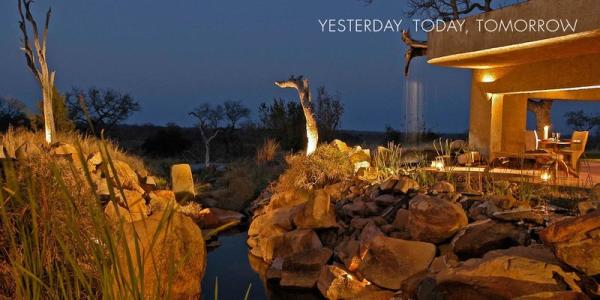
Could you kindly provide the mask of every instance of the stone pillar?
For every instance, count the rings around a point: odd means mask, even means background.
[[[171,167],[171,171],[172,189],[176,197],[177,201],[188,201],[192,200],[195,196],[195,189],[193,177],[191,168],[189,164],[176,164]]]
[[[470,109],[470,117],[469,140],[470,145],[481,151],[481,154],[486,157],[489,156],[491,120],[492,102],[484,90],[483,84],[481,81],[481,70],[473,70],[472,75],[471,100]]]
[[[523,94],[517,94],[515,95],[505,95],[503,101],[502,137],[501,146],[502,151],[513,153],[522,153],[525,149],[525,136],[527,112],[527,95]]]

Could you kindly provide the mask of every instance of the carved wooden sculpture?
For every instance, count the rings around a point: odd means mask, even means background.
[[[18,0],[18,8],[20,19],[19,26],[23,36],[22,41],[22,46],[21,50],[25,53],[27,65],[42,88],[45,137],[48,144],[52,143],[55,137],[55,129],[53,112],[52,107],[52,102],[55,71],[50,72],[47,65],[46,54],[46,44],[48,28],[51,14],[51,9],[47,10],[44,28],[41,39],[39,35],[37,24],[32,15],[30,9],[31,0]],[[35,57],[29,42],[27,25],[27,21],[30,24],[33,35],[33,42],[35,49]],[[25,8],[25,14],[23,14],[23,5]]]
[[[292,88],[297,90],[306,121],[307,146],[306,155],[310,155],[316,150],[318,142],[318,129],[316,119],[312,109],[310,88],[308,80],[300,76],[296,78],[292,75],[289,80],[281,81],[276,81],[275,85],[281,88]]]
[[[408,46],[408,48],[405,53],[405,61],[404,76],[408,76],[410,64],[411,60],[416,57],[423,56],[427,55],[427,41],[419,41],[415,40],[410,37],[410,33],[407,31],[402,31],[402,39],[404,43]]]

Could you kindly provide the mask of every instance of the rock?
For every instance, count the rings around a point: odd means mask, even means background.
[[[288,232],[278,235],[274,235],[267,239],[261,246],[263,255],[262,258],[267,262],[272,262],[275,258],[280,258],[284,259],[288,256],[308,250],[313,249],[318,249],[322,248],[322,244],[317,235],[313,230],[305,229],[299,229]]]
[[[555,292],[542,292],[534,294],[518,297],[512,300],[585,300],[590,299],[586,295],[580,292],[570,291],[557,291]]]
[[[514,246],[526,244],[529,239],[527,231],[510,223],[502,223],[489,220],[480,221],[467,225],[460,230],[453,239],[451,243],[453,252],[462,260],[470,258],[482,257],[486,253],[491,250],[508,248]]]
[[[78,152],[77,148],[70,144],[61,142],[56,142],[51,145],[52,151],[51,149],[52,154],[60,156],[69,156],[70,158],[77,159],[75,156]]]
[[[132,216],[127,209],[124,208],[119,205],[115,205],[113,201],[109,201],[105,207],[104,213],[109,223],[113,225],[117,225],[119,223],[119,219],[122,219],[126,223],[130,223],[134,221]]]
[[[293,222],[297,228],[305,229],[308,228],[326,228],[337,227],[335,212],[335,210],[331,203],[329,195],[325,190],[316,190],[306,203],[300,205],[301,209],[299,213],[295,214],[293,218]]]
[[[586,233],[598,228],[600,228],[600,211],[595,211],[579,217],[564,218],[550,224],[547,228],[540,232],[540,236],[546,244],[552,244],[580,238],[586,236]]]
[[[201,210],[199,215],[197,221],[201,228],[216,228],[222,225],[224,225],[233,221],[241,222],[244,217],[244,215],[238,212],[225,210],[217,208],[206,208]]]
[[[410,200],[409,210],[408,227],[411,236],[416,240],[437,243],[449,239],[457,232],[469,222],[464,211],[460,205],[425,195],[419,195]]]
[[[413,190],[417,190],[421,187],[419,185],[415,180],[405,176],[404,176],[400,178],[396,184],[393,189],[394,191],[399,193],[406,194],[410,191]]]
[[[483,258],[490,258],[502,256],[506,256],[521,257],[523,258],[537,260],[548,264],[562,266],[560,261],[556,258],[551,249],[541,244],[534,244],[527,246],[517,246],[506,249],[492,250],[485,254]]]
[[[387,207],[396,203],[400,200],[394,196],[390,194],[385,194],[377,197],[374,200],[376,204],[381,206],[383,207]]]
[[[600,183],[598,183],[594,185],[595,186],[590,190],[589,201],[596,202],[600,202]]]
[[[96,194],[105,200],[110,198],[110,193],[108,185],[106,178],[99,178],[99,179],[95,181],[96,187]],[[117,192],[116,190],[115,193]]]
[[[380,235],[373,238],[369,243],[358,268],[358,272],[368,280],[381,287],[389,289],[400,289],[403,282],[412,276],[427,270],[435,255],[436,250],[435,245],[428,243],[404,240],[391,238]]]
[[[143,198],[143,194],[137,191],[127,190],[123,190],[123,194],[119,191],[115,191],[117,199],[119,204],[128,210],[133,221],[137,221],[141,220],[147,216],[149,211],[145,203],[145,199]],[[122,198],[124,194],[125,198]]]
[[[177,210],[179,206],[176,200],[173,192],[169,190],[156,190],[158,191],[153,191],[149,193],[150,203],[150,211],[155,212],[164,211],[168,209],[172,209]]]
[[[381,191],[385,192],[389,192],[393,190],[394,186],[397,184],[398,180],[394,178],[390,177],[381,183],[380,187]]]
[[[125,189],[137,190],[138,191],[143,192],[139,184],[139,181],[136,172],[126,163],[122,161],[118,160],[112,160],[116,173],[116,178],[114,178],[112,169],[110,166],[108,167],[109,171],[109,176],[104,176],[107,177],[113,178],[113,181],[118,187],[117,180],[121,183],[121,187]]]
[[[333,264],[335,265],[327,265],[322,268],[318,279],[317,286],[322,295],[328,299],[356,299],[364,297],[368,297],[368,295],[378,290],[371,283],[364,279],[360,280],[354,275],[352,273],[341,266]],[[383,299],[391,299],[389,298],[380,298]]]
[[[554,245],[555,256],[563,262],[589,276],[594,276],[600,274],[600,238],[590,238],[579,241],[576,241],[560,243]]]
[[[94,166],[94,170],[98,165],[102,164],[103,160],[102,156],[100,152],[96,151],[97,152],[92,153],[88,156],[87,161],[88,165]]]
[[[440,193],[452,193],[456,191],[454,185],[446,181],[439,181],[433,185],[430,190],[431,192],[435,194]]]
[[[341,181],[337,183],[325,186],[324,189],[330,197],[330,201],[335,202],[336,202],[342,199],[345,189],[344,185]]]
[[[365,167],[362,165],[360,165],[357,171],[356,175],[358,179],[363,181],[370,182],[376,181],[378,178],[379,173],[378,172],[375,168],[370,166],[370,163],[369,166]],[[365,166],[368,162],[364,162]]]
[[[124,226],[124,236],[127,247],[120,247],[117,253],[121,266],[128,266],[126,251],[129,251],[133,261],[134,270],[137,274],[139,268],[137,263],[138,259],[142,262],[143,276],[143,287],[146,297],[157,298],[164,298],[168,295],[174,299],[198,299],[201,295],[201,282],[206,266],[206,253],[205,244],[200,230],[196,224],[189,218],[177,213],[169,214],[157,213],[142,221],[134,222],[129,226]],[[124,275],[119,278],[129,282],[130,277],[128,268],[123,268]],[[136,257],[136,239],[140,249],[141,257]],[[166,221],[170,222],[168,227],[162,226]],[[171,287],[168,292],[166,286]]]
[[[356,229],[361,230],[371,221],[369,218],[353,218],[350,223],[350,226]]]
[[[155,177],[153,176],[146,176],[144,181],[144,185],[148,186],[153,187],[153,188],[157,186],[157,181]]]
[[[171,183],[172,189],[175,194],[178,201],[189,201],[194,198],[196,194],[194,182],[191,168],[189,164],[176,164],[171,166]]]
[[[399,231],[403,231],[407,230],[408,221],[409,215],[409,211],[405,209],[398,209],[395,216],[394,220],[392,224],[395,229]]]
[[[435,293],[447,299],[510,299],[539,292],[556,291],[561,291],[569,288],[575,291],[580,291],[575,281],[580,279],[575,273],[565,272],[559,266],[548,264],[540,261],[520,257],[506,256],[499,256],[490,258],[468,260],[458,267],[445,269],[436,275],[436,282]]]
[[[345,215],[350,217],[355,216],[364,216],[364,211],[365,213],[366,206],[364,201],[360,199],[353,199],[352,201],[342,206],[342,210]]]
[[[350,149],[345,142],[342,141],[337,139],[335,139],[329,144],[334,147],[341,152],[342,152],[346,153],[350,151]]]
[[[306,190],[299,189],[297,190],[293,190],[287,191],[273,195],[269,204],[269,209],[276,209],[282,207],[289,207],[294,206],[305,203],[309,200],[312,196],[310,192]]]
[[[316,249],[311,249],[288,256],[283,261],[280,285],[288,287],[309,288],[313,288],[318,280],[322,267],[326,264],[332,254],[332,250],[325,248],[320,248]]]
[[[351,238],[346,238],[336,246],[334,250],[335,256],[351,271],[355,271],[358,267],[360,260],[359,256],[360,242],[355,239]]]
[[[486,197],[486,200],[492,203],[497,207],[503,209],[510,209],[516,207],[518,202],[512,195],[493,195]]]
[[[487,219],[495,213],[496,212],[501,210],[497,207],[491,202],[485,202],[474,206],[469,209],[469,215],[472,220],[480,220]]]
[[[190,202],[184,205],[178,205],[177,211],[182,214],[191,218],[195,221],[199,219],[202,213],[201,213],[203,209],[201,205],[201,204],[194,202]]]
[[[600,207],[600,201],[582,201],[578,203],[578,210],[580,215],[584,215],[590,212],[598,210]]]
[[[545,222],[544,217],[542,214],[536,212],[529,208],[516,208],[511,210],[494,212],[492,215],[494,218],[505,221],[509,221],[516,222],[521,221],[529,223],[540,225],[544,225]]]
[[[365,215],[368,216],[376,216],[380,215],[381,211],[380,207],[374,202],[372,201],[365,203]]]

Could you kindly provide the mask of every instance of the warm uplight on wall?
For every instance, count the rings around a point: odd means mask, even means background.
[[[496,79],[494,75],[490,73],[486,73],[482,76],[481,81],[482,82],[487,83],[494,82]]]

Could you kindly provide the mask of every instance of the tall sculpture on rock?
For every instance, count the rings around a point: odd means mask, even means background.
[[[306,121],[307,146],[306,153],[307,156],[312,154],[316,150],[318,142],[318,129],[316,120],[312,108],[312,102],[309,84],[308,80],[303,78],[303,76],[295,77],[292,75],[289,80],[281,81],[276,81],[275,85],[281,88],[292,88],[297,90]]]
[[[42,37],[40,38],[37,24],[31,13],[30,8],[32,0],[18,0],[18,9],[20,18],[19,25],[22,35],[22,46],[21,50],[25,53],[27,65],[40,85],[42,90],[43,102],[43,108],[45,135],[45,139],[48,144],[52,143],[55,137],[55,128],[52,101],[55,73],[54,71],[49,71],[46,58],[46,44],[48,28],[51,14],[51,8],[47,12]],[[27,23],[30,24],[33,35],[33,43],[35,50],[35,56],[30,44],[28,34]],[[23,12],[23,5],[25,8],[25,15]]]

